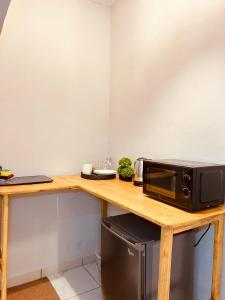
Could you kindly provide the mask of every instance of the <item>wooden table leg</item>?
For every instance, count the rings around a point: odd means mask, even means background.
[[[107,201],[103,200],[101,200],[101,215],[102,219],[106,218],[107,216],[107,208],[108,204]]]
[[[169,300],[170,290],[171,265],[172,259],[173,236],[173,231],[172,229],[162,228],[161,230],[160,251],[159,275],[158,282],[158,295],[157,299],[160,300]]]
[[[211,300],[220,300],[221,287],[221,283],[223,255],[223,247],[224,227],[224,217],[223,215],[218,218],[218,221],[214,222],[214,248],[213,267],[212,288]]]
[[[9,203],[9,199],[8,195],[4,195],[2,199],[2,212],[1,229],[2,255],[1,265],[2,269],[1,288],[1,300],[6,300],[7,298],[7,263],[8,243],[8,219]]]

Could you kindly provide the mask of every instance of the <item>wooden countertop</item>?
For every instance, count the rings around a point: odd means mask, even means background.
[[[72,182],[66,180],[63,176],[51,176],[49,177],[53,179],[53,182],[49,183],[35,184],[22,185],[8,186],[1,186],[0,189],[0,195],[13,195],[26,194],[42,192],[53,191],[71,189],[76,188]]]
[[[201,211],[200,212],[190,213],[152,199],[142,193],[142,188],[136,187],[131,183],[124,182],[117,179],[102,181],[95,181],[83,179],[79,176],[55,176],[50,178],[55,180],[51,183],[5,187],[0,187],[0,195],[14,195],[61,190],[80,189],[106,201],[136,214],[150,221],[163,227],[168,227],[173,228],[176,233],[183,231],[184,228],[189,229],[196,227],[196,222],[200,226],[209,223],[211,219],[215,218],[217,216],[225,214],[225,207],[224,205],[214,208]]]

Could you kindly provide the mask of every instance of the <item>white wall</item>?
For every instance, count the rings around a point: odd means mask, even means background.
[[[114,6],[112,12],[112,81],[110,111],[110,150],[114,161],[124,155],[129,156],[134,159],[140,156],[145,156],[151,158],[178,158],[225,163],[225,59],[225,2],[218,0],[213,1],[209,0],[193,1],[177,0],[172,2],[156,0],[120,0]],[[212,241],[212,236],[208,235],[204,242],[197,248],[196,261],[196,300],[202,300],[209,299],[211,267]],[[223,300],[225,299],[225,281],[223,281]]]
[[[102,159],[109,154],[108,141],[110,137],[110,151],[115,161],[124,154],[134,159],[141,155],[154,158],[173,157],[218,162],[224,162],[225,96],[225,23],[225,5],[223,0],[177,1],[173,2],[154,0],[118,0],[112,11],[112,77],[110,115],[110,135],[108,133],[109,92],[110,88],[110,10],[87,0],[44,1],[24,0],[12,0],[0,42],[0,99],[1,119],[0,134],[1,140],[0,163],[15,170],[16,175],[23,175],[40,173],[53,174],[78,173],[83,162]],[[99,243],[99,202],[90,196],[79,192],[64,192],[15,198],[11,201],[10,220],[9,278],[75,259],[79,256],[92,254]],[[197,279],[196,300],[209,299],[210,282],[211,233],[202,243],[197,252]]]
[[[65,174],[77,172],[84,161],[104,158],[108,150],[108,126],[109,82],[110,13],[109,9],[87,0],[45,1],[15,1],[11,3],[0,40],[0,76],[1,122],[6,125],[0,127],[1,142],[0,157],[3,165],[13,169],[17,175],[44,173],[59,174]],[[11,155],[13,150],[16,155]]]
[[[43,1],[29,0],[12,0],[0,39],[0,103],[1,119],[0,134],[1,139],[0,156],[0,163],[5,167],[13,169],[16,175],[49,174],[74,174],[79,172],[82,164],[89,161],[101,160],[108,156],[109,87],[110,83],[110,9],[87,0],[47,0]],[[10,221],[9,278],[24,274],[48,266],[52,266],[84,256],[92,255],[99,244],[99,202],[89,195],[76,193],[49,194],[13,199],[11,203]]]

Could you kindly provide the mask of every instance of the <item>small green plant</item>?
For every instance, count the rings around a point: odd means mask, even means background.
[[[119,165],[119,167],[127,167],[132,165],[132,161],[127,157],[124,157],[120,159],[118,163]]]
[[[119,167],[118,170],[119,175],[121,175],[123,177],[132,177],[134,173],[133,168],[129,166],[127,167]]]
[[[118,163],[119,165],[118,169],[117,170],[117,171],[120,176],[120,177],[127,178],[132,178],[132,177],[134,173],[134,169],[132,167],[132,162],[128,157],[124,157],[120,159]]]

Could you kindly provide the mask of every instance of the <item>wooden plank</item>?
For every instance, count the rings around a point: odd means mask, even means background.
[[[209,224],[214,223],[217,219],[218,221],[218,216],[216,215],[217,216],[210,217],[203,219],[197,221],[192,223],[193,224],[188,224],[187,226],[183,225],[180,226],[175,228],[174,230],[174,234],[176,234],[193,229],[196,229],[200,227],[203,227]]]
[[[52,191],[74,189],[79,188],[99,198],[136,214],[162,227],[172,228],[178,232],[197,227],[211,222],[216,216],[225,214],[225,206],[223,205],[215,208],[193,213],[189,213],[153,199],[143,194],[142,188],[136,187],[131,183],[124,182],[117,179],[102,181],[94,181],[83,179],[79,176],[55,176],[53,183],[38,184],[8,187],[0,187],[0,195],[15,195],[33,193]]]
[[[9,204],[9,200],[8,195],[4,195],[2,198],[2,229],[1,227],[2,233],[2,264],[1,262],[2,269],[1,288],[1,300],[6,300],[7,298],[7,265],[8,245],[8,218]]]
[[[0,248],[0,269],[2,272],[2,252]]]
[[[221,288],[222,267],[223,259],[223,248],[224,228],[224,216],[220,216],[216,222],[214,222],[214,248],[213,265],[213,269],[212,288],[212,292],[211,299],[216,300],[220,300]]]
[[[124,182],[118,179],[102,181],[94,181],[83,179],[78,176],[65,176],[64,178],[80,188],[81,189],[93,195],[119,207],[125,209],[158,225],[164,227],[176,229],[179,232],[185,231],[182,229],[189,226],[193,228],[210,223],[213,219],[219,215],[225,215],[225,205],[193,213],[187,212],[150,198],[143,193],[142,188],[136,187],[131,183]]]
[[[102,219],[105,219],[107,217],[107,213],[108,203],[104,200],[102,200],[101,203],[101,215]]]
[[[23,185],[11,186],[0,187],[0,195],[11,195],[30,194],[35,193],[52,191],[63,190],[75,189],[77,185],[72,184],[67,180],[65,180],[63,176],[50,176],[53,180],[54,181],[50,183],[32,184]]]
[[[170,288],[171,268],[172,256],[173,236],[173,230],[171,229],[162,228],[161,230],[160,251],[160,261],[159,270],[158,289],[158,293],[157,300],[169,300],[170,292]]]

